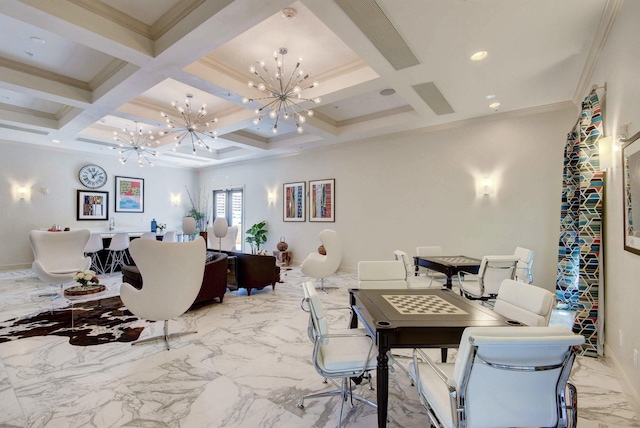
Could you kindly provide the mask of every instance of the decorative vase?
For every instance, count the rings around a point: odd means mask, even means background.
[[[277,249],[280,251],[285,251],[288,249],[288,245],[285,241],[285,237],[283,236],[281,236],[280,241],[277,245]]]
[[[318,248],[318,253],[322,255],[326,255],[326,251],[324,245],[320,245]]]

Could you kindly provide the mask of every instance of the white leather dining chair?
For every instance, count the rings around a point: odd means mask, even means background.
[[[455,363],[435,363],[420,349],[414,349],[414,362],[409,366],[415,377],[419,397],[426,410],[432,426],[441,428],[488,427],[577,427],[576,388],[568,382],[572,366],[579,347],[586,339],[563,327],[506,327],[470,327],[465,329],[460,342],[458,355]]]
[[[405,267],[406,280],[410,289],[422,289],[436,287],[442,287],[442,283],[438,281],[434,281],[434,275],[416,275],[414,265],[411,261],[407,253],[401,250],[394,250],[394,255],[396,259],[402,261]]]
[[[537,286],[510,279],[505,279],[499,288],[494,307],[494,311],[510,319],[528,326],[548,326],[553,308],[555,304],[556,300],[555,294],[547,290]]]

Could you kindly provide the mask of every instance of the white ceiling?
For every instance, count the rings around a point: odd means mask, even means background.
[[[207,120],[216,117],[217,140],[206,140],[213,152],[198,150],[194,156],[186,140],[175,152],[172,136],[157,137],[158,165],[178,165],[197,168],[268,156],[282,155],[310,148],[420,128],[433,127],[488,116],[557,108],[580,99],[592,85],[590,73],[617,10],[618,0],[303,0],[292,3],[286,0],[61,0],[56,2],[36,0],[1,0],[0,13],[0,139],[117,156],[112,131],[139,123],[157,135],[166,128],[160,111],[177,117],[170,103],[175,100],[182,104],[187,94],[193,94],[194,111],[206,102]],[[242,97],[258,98],[260,93],[248,87],[249,66],[263,59],[272,71],[272,53],[281,47],[289,49],[284,64],[284,76],[289,76],[296,60],[302,56],[302,68],[321,84],[303,94],[323,99],[298,135],[294,124],[279,123],[277,135],[271,133],[272,119],[253,126],[255,103],[242,104]],[[454,112],[437,115],[412,86],[432,82]],[[418,64],[397,69],[385,58],[395,55],[405,59],[413,52]],[[469,61],[471,53],[487,49],[488,57],[479,63]],[[292,6],[298,13],[294,19],[283,18],[281,9]],[[395,89],[394,95],[380,95],[382,89]],[[493,100],[502,103],[496,110],[488,107]],[[387,44],[388,52],[381,52],[376,46]],[[379,32],[366,35],[359,27]]]

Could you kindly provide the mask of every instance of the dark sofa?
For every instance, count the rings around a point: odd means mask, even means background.
[[[247,289],[247,295],[251,294],[252,289],[262,289],[266,286],[271,286],[275,291],[275,285],[280,279],[280,268],[276,264],[276,257],[268,255],[257,255],[240,252],[228,251],[223,250],[222,253],[235,257],[235,277],[238,288],[243,288]]]
[[[202,285],[200,291],[193,304],[192,307],[203,303],[212,301],[217,297],[221,304],[227,288],[227,254],[208,251]],[[122,269],[122,280],[132,285],[137,288],[142,288],[142,277],[138,269],[135,265],[125,265]]]

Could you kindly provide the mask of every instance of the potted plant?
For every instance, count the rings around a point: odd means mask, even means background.
[[[185,186],[191,205],[191,209],[187,212],[186,217],[193,217],[196,222],[197,232],[205,232],[210,218],[210,206],[208,197],[206,191],[200,190],[199,194],[197,199],[194,199],[186,186]]]
[[[245,240],[247,242],[251,245],[252,253],[254,254],[260,250],[260,245],[267,242],[267,231],[265,228],[266,224],[265,220],[255,224],[249,228],[246,232],[247,236]]]

